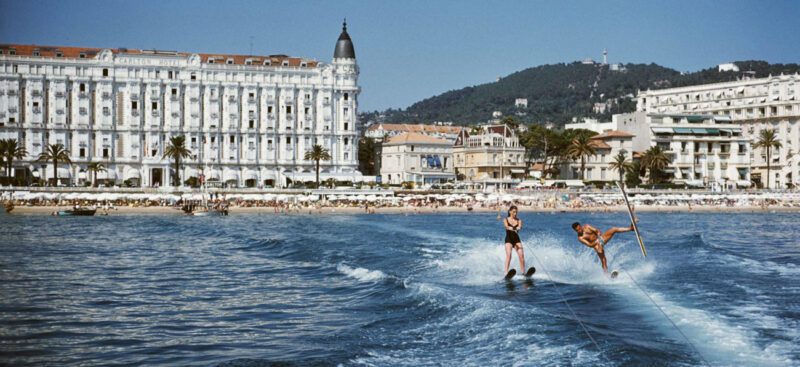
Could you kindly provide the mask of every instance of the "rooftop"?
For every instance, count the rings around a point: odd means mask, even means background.
[[[396,136],[391,138],[386,141],[386,144],[399,144],[416,143],[433,144],[437,144],[450,145],[451,143],[445,140],[440,139],[419,133],[413,132],[405,133]]]

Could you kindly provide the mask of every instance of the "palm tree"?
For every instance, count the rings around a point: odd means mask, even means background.
[[[589,136],[583,134],[579,134],[573,139],[567,150],[569,157],[574,160],[580,158],[581,164],[581,179],[585,180],[585,161],[587,157],[596,155],[596,148],[593,142]]]
[[[64,162],[71,165],[71,161],[69,157],[70,153],[62,144],[48,144],[45,151],[37,158],[41,162],[47,162],[52,161],[53,165],[54,179],[54,186],[58,186],[58,173],[57,169],[59,161]]]
[[[642,168],[649,170],[650,182],[653,184],[658,177],[660,172],[670,164],[670,157],[665,153],[661,147],[657,146],[654,146],[647,150],[642,158]]]
[[[306,152],[304,158],[306,160],[314,160],[316,164],[316,184],[319,188],[319,164],[320,160],[328,160],[332,159],[328,151],[319,145],[313,145],[312,149]]]
[[[767,161],[767,173],[766,188],[770,188],[769,182],[771,167],[770,168],[771,154],[771,148],[779,149],[783,144],[778,140],[774,129],[766,129],[761,131],[758,141],[754,144],[754,148],[762,148],[766,149]]]
[[[97,177],[96,177],[98,172],[103,172],[107,170],[105,166],[102,163],[98,162],[93,162],[88,165],[87,170],[89,172],[93,174],[93,186],[96,187],[97,185]]]
[[[23,147],[18,145],[17,140],[13,139],[5,139],[0,141],[0,157],[5,161],[6,167],[6,176],[10,177],[13,166],[13,159],[20,159],[24,158],[27,154],[27,150]]]
[[[185,136],[173,136],[175,137],[170,137],[170,141],[164,152],[163,157],[173,159],[175,165],[174,186],[180,186],[180,181],[179,176],[180,162],[181,158],[185,158],[189,157],[191,153],[189,149],[185,147]]]
[[[624,179],[624,173],[631,167],[631,163],[627,162],[625,155],[621,150],[614,158],[614,159],[609,165],[611,169],[618,170],[619,174],[619,179],[622,183]]]

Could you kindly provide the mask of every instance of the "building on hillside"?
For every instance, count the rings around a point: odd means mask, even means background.
[[[526,98],[517,98],[515,101],[515,107],[518,108],[528,108],[528,99]]]
[[[322,177],[356,177],[357,149],[358,70],[353,44],[344,25],[335,47],[332,64],[281,55],[264,56],[209,54],[168,51],[37,46],[0,44],[0,139],[15,139],[27,149],[28,156],[20,160],[15,174],[45,179],[52,178],[52,168],[35,160],[50,144],[62,144],[70,153],[72,165],[59,166],[59,184],[85,185],[90,178],[86,167],[91,163],[103,163],[108,170],[100,175],[108,185],[163,186],[170,184],[174,175],[172,160],[162,157],[171,137],[184,136],[190,155],[182,163],[180,181],[203,176],[209,181],[230,186],[279,186],[287,184],[291,177],[314,174],[314,161],[304,160],[304,153],[317,143],[329,151],[333,159],[321,162]]]
[[[619,173],[610,166],[618,154],[621,153],[625,156],[628,162],[633,162],[633,141],[634,135],[620,131],[614,130],[606,130],[600,134],[596,135],[591,138],[591,142],[596,150],[596,155],[585,157],[585,171],[584,180],[589,181],[613,181],[619,179]],[[581,179],[581,166],[579,159],[561,166],[561,177],[567,179]]]
[[[422,134],[417,132],[408,132],[390,138],[382,143],[380,175],[383,183],[398,184],[405,182],[413,182],[416,188],[431,184],[455,181],[456,177],[454,173],[453,156],[453,144],[449,141]]]
[[[455,173],[459,180],[467,181],[497,188],[506,188],[521,181],[524,177],[525,171],[525,163],[524,158],[525,148],[519,144],[519,139],[512,129],[505,125],[482,126],[480,134],[470,135],[465,129],[460,133],[455,142],[453,149],[453,153],[455,165]]]
[[[718,65],[718,72],[724,72],[728,71],[739,72],[740,68],[734,63],[723,63]]]
[[[613,115],[611,121],[601,122],[595,119],[585,119],[578,123],[565,124],[565,129],[584,129],[594,131],[599,134],[611,131],[617,131],[633,135],[631,144],[634,151],[645,151],[650,145],[650,131],[646,113],[640,112],[632,112],[634,113],[617,114]]]
[[[379,123],[371,126],[366,131],[364,135],[378,142],[382,141],[386,138],[390,138],[396,136],[407,133],[418,133],[449,141],[452,145],[459,133],[464,128],[459,126],[439,125],[409,124],[395,124]]]
[[[741,126],[732,122],[731,117],[716,115],[649,115],[649,124],[652,132],[651,145],[660,147],[671,159],[670,165],[664,172],[672,177],[673,182],[682,183],[692,186],[711,186],[717,188],[738,186],[743,187],[750,187],[750,161],[751,143],[750,138],[743,136]]]
[[[771,154],[769,187],[774,188],[783,188],[800,184],[800,110],[800,74],[747,79],[735,81],[656,90],[641,91],[638,96],[637,111],[649,114],[672,114],[730,116],[732,123],[739,125],[745,138],[749,138],[754,143],[758,141],[761,131],[772,128],[782,144],[781,148],[773,149]],[[753,181],[766,186],[767,165],[766,149],[756,148],[750,154],[752,172],[751,177]]]

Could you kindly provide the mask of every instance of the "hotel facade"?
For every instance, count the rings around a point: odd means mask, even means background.
[[[774,129],[782,147],[771,151],[769,188],[784,188],[788,186],[800,184],[800,106],[800,75],[795,74],[746,79],[736,81],[656,90],[643,91],[638,94],[637,110],[654,117],[675,115],[698,116],[706,121],[710,118],[717,120],[730,116],[730,123],[741,129],[742,136],[753,143],[757,143],[761,130]],[[766,186],[767,160],[765,149],[755,148],[749,151],[731,153],[736,157],[738,167],[741,153],[749,159],[751,170],[748,177],[740,176],[741,181],[752,179]],[[748,148],[735,135],[733,140],[728,143],[735,148],[741,147]],[[735,177],[733,169],[728,176]],[[671,117],[663,121],[673,121]]]
[[[283,55],[261,56],[186,53],[169,51],[34,46],[30,45],[0,45],[0,139],[14,139],[27,149],[28,156],[15,162],[14,174],[47,180],[53,177],[52,164],[36,160],[49,144],[61,144],[69,151],[72,164],[58,164],[59,184],[85,185],[91,177],[86,170],[89,163],[100,162],[108,169],[98,176],[107,184],[149,187],[171,185],[174,168],[171,160],[162,156],[171,136],[184,136],[191,155],[182,161],[180,181],[203,175],[207,181],[230,187],[282,187],[293,181],[314,181],[314,162],[303,158],[315,143],[329,150],[332,160],[320,162],[321,179],[333,178],[344,181],[359,181],[362,175],[357,172],[357,109],[360,90],[354,48],[345,25],[336,44],[332,63],[326,63]]]

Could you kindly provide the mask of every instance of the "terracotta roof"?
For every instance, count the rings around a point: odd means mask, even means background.
[[[56,57],[57,52],[61,51],[61,57],[66,58],[81,58],[81,54],[85,54],[85,58],[93,58],[104,48],[74,47],[33,45],[13,44],[0,44],[0,51],[7,56],[12,49],[19,56],[34,56],[34,52],[38,51],[40,57]],[[263,56],[198,53],[203,63],[207,63],[210,58],[214,58],[216,63],[225,64],[228,58],[233,58],[233,64],[240,65],[244,65],[247,59],[252,59],[253,65],[263,65],[264,61],[269,59],[272,67],[282,65],[284,60],[288,60],[290,66],[298,67],[305,62],[307,67],[316,67],[319,63],[316,61],[283,55],[269,55]],[[169,55],[187,57],[193,54],[188,52],[146,50],[110,48],[113,53],[118,54],[165,55]]]
[[[451,143],[445,140],[440,139],[436,138],[426,135],[419,133],[411,132],[409,133],[404,133],[397,136],[391,138],[387,140],[386,144],[393,144],[416,143],[422,143],[443,144],[450,145]]]
[[[645,154],[645,152],[638,152],[634,151],[633,154],[633,158],[642,158]]]
[[[442,126],[434,125],[412,124],[387,124],[376,124],[371,126],[367,131],[375,131],[381,129],[388,131],[422,132],[427,133],[457,133],[464,129],[463,127],[455,126]]]
[[[627,133],[615,130],[609,130],[611,131],[606,131],[601,134],[596,135],[591,138],[594,139],[607,139],[617,137],[634,137],[634,135],[632,134]]]
[[[611,149],[611,147],[607,144],[601,140],[591,140],[589,144],[594,147],[598,149]]]

